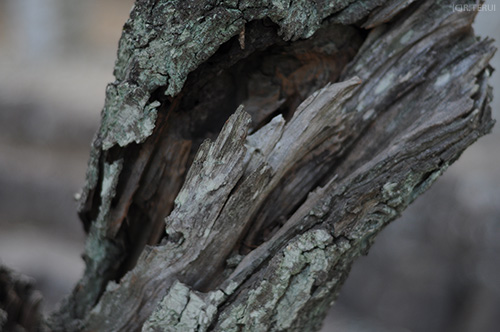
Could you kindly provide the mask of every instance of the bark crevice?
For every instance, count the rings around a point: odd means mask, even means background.
[[[115,70],[116,82],[109,84],[101,128],[93,145],[86,186],[81,196],[80,213],[89,232],[85,256],[87,268],[84,276],[51,323],[54,330],[152,331],[157,330],[238,331],[242,330],[299,331],[317,329],[325,312],[335,298],[354,259],[368,250],[376,234],[398,215],[462,154],[463,150],[492,128],[488,62],[495,52],[491,39],[477,40],[470,27],[476,13],[451,11],[452,0],[436,3],[432,1],[275,1],[254,6],[249,1],[143,1],[138,1],[124,29]]]

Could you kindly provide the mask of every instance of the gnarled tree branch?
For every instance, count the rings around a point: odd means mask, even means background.
[[[464,149],[492,129],[488,62],[495,52],[491,39],[477,40],[471,27],[475,12],[453,12],[454,1],[234,1],[165,1],[139,0],[125,25],[115,70],[116,81],[109,85],[100,129],[93,144],[86,184],[80,199],[80,215],[89,234],[85,252],[86,272],[69,298],[49,322],[53,330],[121,331],[191,330],[202,331],[315,331],[339,290],[354,259],[368,250],[376,234],[399,214],[460,156]]]

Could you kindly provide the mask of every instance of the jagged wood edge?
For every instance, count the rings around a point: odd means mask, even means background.
[[[410,44],[412,42],[410,39]],[[356,61],[355,60],[355,62],[356,62]],[[376,67],[376,66],[375,65],[375,67]],[[390,83],[390,82],[389,81],[389,83]],[[368,112],[367,111],[367,113],[368,113]],[[100,148],[100,147],[99,146],[99,148]],[[111,195],[111,197],[112,197],[112,196]]]
[[[122,278],[119,285],[111,283],[99,302],[87,319],[86,326],[89,330],[100,328],[108,330],[133,330],[144,322],[174,280],[180,279],[197,288],[207,282],[213,283],[219,272],[223,271],[225,260],[252,220],[253,213],[283,176],[285,169],[299,160],[307,152],[307,148],[321,143],[336,127],[333,121],[341,106],[350,96],[354,87],[361,82],[355,78],[349,81],[326,86],[303,102],[292,119],[278,136],[276,143],[255,169],[244,174],[245,169],[244,160],[249,161],[251,157],[245,156],[244,135],[248,130],[249,116],[240,109],[229,119],[213,145],[203,144],[189,172],[184,185],[176,199],[176,207],[167,220],[167,243],[148,250],[140,259],[136,267]],[[242,181],[241,186],[235,188],[237,181]],[[337,126],[346,125],[341,121],[337,121]],[[305,121],[309,126],[301,126]],[[260,150],[260,145],[253,147]]]
[[[208,294],[201,294],[193,289],[184,294],[185,308],[191,306],[184,317],[182,309],[173,321],[167,318],[159,319],[169,308],[167,302],[180,295],[173,290],[166,296],[143,329],[149,331],[156,327],[171,330],[196,326],[198,331],[211,330],[231,331],[252,330],[313,330],[319,328],[318,323],[338,291],[353,260],[368,249],[375,235],[389,222],[398,216],[402,210],[435,181],[438,176],[460,155],[463,150],[480,136],[490,131],[493,124],[490,115],[487,81],[489,74],[487,62],[495,52],[490,41],[476,43],[469,39],[470,48],[464,50],[468,57],[455,63],[447,63],[428,85],[426,90],[430,93],[437,88],[444,88],[449,94],[447,100],[438,105],[434,115],[417,122],[401,135],[394,137],[394,145],[388,146],[382,155],[362,167],[339,183],[332,180],[325,188],[319,189],[287,223],[274,238],[247,256],[229,279],[219,289]],[[451,28],[460,28],[460,24],[471,25],[471,16],[459,16],[459,23]],[[458,19],[441,12],[443,19],[440,23],[445,26]],[[188,314],[196,311],[201,312],[202,319],[196,320]],[[310,231],[292,237],[298,230],[312,227]],[[266,260],[270,260],[265,269],[261,266]],[[456,79],[456,84],[443,85]],[[451,53],[451,60],[457,57],[456,53]],[[436,92],[433,97],[439,98],[440,94]],[[232,296],[237,288],[240,293]]]
[[[295,234],[322,223],[329,226],[321,228],[323,232],[318,233],[319,229],[314,229],[314,237],[307,232],[299,236],[305,236],[309,241],[299,243],[316,243],[318,237],[323,240],[318,245],[320,252],[331,243],[336,243],[333,248],[335,255],[325,255],[332,258],[331,266],[323,261],[323,267],[329,267],[338,273],[337,282],[329,285],[333,287],[339,287],[340,282],[345,276],[345,272],[337,266],[339,257],[347,257],[342,266],[348,266],[359,253],[360,249],[365,250],[371,238],[388,222],[393,219],[417,196],[434,181],[449,164],[455,160],[464,148],[475,140],[479,134],[483,134],[491,128],[492,123],[482,116],[488,112],[485,102],[486,95],[481,93],[479,103],[483,106],[482,113],[478,110],[471,113],[474,104],[471,98],[479,88],[474,83],[474,79],[484,68],[493,50],[485,54],[479,53],[485,50],[477,47],[478,54],[472,53],[468,59],[462,60],[469,69],[467,74],[447,67],[440,69],[449,75],[448,80],[455,79],[463,81],[458,86],[468,88],[470,92],[464,96],[451,86],[447,90],[447,98],[455,99],[456,109],[446,115],[448,104],[442,103],[428,112],[436,112],[431,116],[427,117],[393,138],[397,142],[390,145],[377,157],[366,163],[354,173],[349,175],[341,182],[331,181],[328,186],[317,191],[272,239],[245,257],[231,277],[219,288],[225,296],[219,294],[218,299],[223,299],[234,292],[251,274],[258,267],[269,259],[268,268],[278,259],[278,264],[290,264],[290,261],[280,261],[281,255],[273,256],[291,240],[289,248],[293,248]],[[241,306],[246,310],[253,305],[262,306],[260,301],[266,295],[273,296],[277,293],[272,287],[272,281],[278,280],[275,285],[281,292],[285,289],[280,286],[286,269],[279,268],[279,273],[269,268],[264,271],[261,283],[262,293],[256,294],[251,290],[239,296],[244,298],[240,307],[233,304],[233,310],[240,312],[241,320],[233,320],[237,313],[228,314],[229,318],[224,319],[224,312],[218,328],[225,330],[245,325],[260,329],[272,329],[273,324],[279,324],[278,329],[289,329],[301,326],[292,317],[302,320],[298,315],[283,314],[284,305],[273,315],[268,309],[259,315],[247,313],[241,314]],[[430,95],[439,98],[439,93],[432,94],[436,85],[443,86],[443,73],[428,82],[426,87]],[[439,42],[440,24],[428,28],[437,34],[428,40]],[[448,21],[457,22],[457,17],[446,16],[439,23],[447,27]],[[317,282],[321,269],[316,269],[314,274],[308,280]],[[284,296],[284,292],[274,299],[270,298],[268,303],[279,305],[278,300]],[[304,250],[300,249],[294,257],[301,265],[301,258]],[[471,19],[461,19],[459,25],[450,28],[456,28],[463,24],[471,24]],[[485,56],[477,66],[475,56]],[[424,133],[432,135],[432,139],[422,139]],[[333,213],[335,206],[348,209],[346,211],[338,210]],[[93,312],[100,314],[103,310],[101,305]],[[253,302],[249,298],[252,294],[260,300]],[[92,316],[91,322],[103,322],[99,319]],[[375,88],[375,94],[381,94],[383,90]],[[131,284],[125,283],[125,291],[131,288]],[[419,154],[425,155],[427,159],[414,157]],[[209,327],[212,322],[208,318],[205,328]],[[110,315],[113,310],[109,309],[103,311]],[[467,126],[471,122],[475,122],[477,126]],[[324,297],[333,292],[322,292]],[[425,11],[416,12],[416,18]],[[328,217],[319,224],[317,218],[322,219]],[[297,302],[304,306],[308,301]],[[278,321],[281,314],[285,321]],[[125,328],[125,326],[113,326],[113,328]],[[486,78],[483,73],[482,86]],[[365,108],[366,113],[374,111]],[[425,166],[419,166],[419,159]],[[390,77],[398,77],[385,72]],[[450,58],[457,57],[453,52]],[[299,145],[306,142],[298,140]],[[290,140],[283,140],[290,145]],[[294,295],[304,300],[303,296]],[[418,43],[413,47],[419,49]],[[114,305],[112,299],[108,304]],[[407,54],[413,55],[410,49]],[[333,203],[332,196],[337,198]],[[304,104],[311,103],[307,99]],[[262,283],[269,286],[263,288]],[[453,139],[453,145],[448,141]],[[361,206],[364,201],[367,206]],[[203,331],[198,322],[198,328]],[[132,271],[138,275],[142,273]],[[429,149],[435,154],[430,154]],[[166,299],[170,299],[171,293]],[[127,321],[129,327],[131,322]]]
[[[346,24],[352,24],[369,14],[371,10],[384,4],[385,0],[345,1],[311,1],[307,0],[293,1],[280,0],[255,2],[242,0],[214,1],[209,0],[186,2],[181,0],[169,1],[143,0],[137,1],[125,26],[119,47],[119,51],[114,73],[117,80],[108,86],[105,105],[102,118],[99,140],[102,149],[107,150],[116,144],[124,146],[132,142],[142,142],[151,134],[155,124],[158,102],[150,100],[151,95],[158,87],[167,86],[166,95],[175,96],[180,92],[188,74],[214,54],[221,44],[243,31],[245,23],[266,18],[270,19],[280,27],[279,33],[285,41],[311,37],[326,18]]]
[[[124,161],[120,158],[108,162],[109,154],[104,154],[114,145],[116,149],[111,155],[120,155],[120,149],[115,145],[130,147],[129,142],[143,142],[151,133],[153,127],[158,125],[157,112],[158,102],[150,98],[159,87],[166,87],[179,90],[190,72],[214,53],[221,44],[240,32],[245,23],[267,17],[278,25],[282,36],[285,40],[309,37],[329,17],[345,17],[350,24],[361,18],[342,10],[352,5],[352,1],[335,1],[329,2],[299,1],[293,2],[281,1],[263,2],[256,6],[245,1],[200,1],[194,7],[182,1],[137,1],[121,37],[115,71],[116,81],[110,84],[107,89],[105,106],[102,113],[101,127],[92,144],[85,186],[79,196],[80,214],[92,205],[99,204],[98,213],[90,219],[84,218],[85,227],[91,227],[84,256],[87,266],[85,274],[71,296],[64,302],[59,313],[54,313],[53,328],[65,329],[63,321],[78,326],[76,318],[81,317],[93,306],[100,295],[106,282],[116,274],[116,267],[123,264],[122,250],[126,249],[122,239],[110,235],[119,231],[119,224],[110,224],[114,219],[119,219],[109,207],[116,198],[116,186],[120,183],[123,169],[118,165]],[[154,149],[154,143],[149,143],[141,153],[137,162],[130,171],[137,174],[143,171],[149,150]],[[126,192],[134,192],[139,184],[131,181],[126,183]],[[366,9],[381,5],[381,1],[364,1]],[[186,35],[195,36],[193,43],[186,45]],[[184,153],[178,160],[181,168],[188,155]],[[165,68],[171,68],[172,81],[165,74]],[[114,184],[103,191],[102,184]],[[119,205],[127,206],[128,201],[120,200]],[[187,141],[183,145],[188,146],[191,142]]]
[[[183,168],[188,165],[189,151],[192,142],[188,138],[180,142],[171,139],[164,141],[162,136],[170,121],[166,120],[174,107],[169,107],[170,102],[162,98],[161,111],[157,120],[154,133],[142,144],[131,143],[124,147],[116,146],[108,150],[103,149],[101,131],[93,141],[87,176],[87,181],[79,200],[79,214],[90,237],[86,244],[86,248],[83,257],[86,263],[84,275],[69,296],[60,307],[59,311],[53,314],[52,327],[59,330],[72,329],[67,324],[74,325],[75,330],[79,328],[79,321],[95,304],[109,280],[120,278],[122,274],[134,266],[136,259],[143,248],[144,237],[150,235],[148,221],[155,220],[155,230],[159,230],[161,218],[171,210],[173,198],[161,206],[155,205],[151,216],[144,215],[143,221],[127,209],[136,203],[148,206],[148,200],[141,196],[148,195],[146,186],[158,188],[156,193],[161,196],[168,190],[175,194],[180,188],[184,177]],[[179,169],[177,176],[161,189],[154,182],[156,174],[142,174],[162,160],[155,151],[166,149],[173,156],[169,160],[169,165],[178,165]],[[234,57],[233,51],[230,59],[223,58],[222,61],[229,61],[228,66],[257,50],[276,43],[274,27],[264,31],[272,34],[262,46],[251,29],[250,40],[255,42]],[[113,106],[110,108],[118,113],[112,115],[106,106],[102,114],[102,124],[109,120],[115,123],[126,123],[133,118]],[[106,105],[112,100],[127,104],[127,109],[134,109],[138,96],[108,95]],[[144,61],[163,61],[161,52],[149,52]],[[136,72],[137,68],[135,61],[125,63],[128,72]],[[150,93],[152,98],[157,98],[164,86]],[[128,42],[131,37],[125,30],[122,41]],[[126,82],[137,82],[133,74]],[[148,16],[152,12],[144,8],[143,15]],[[137,128],[122,128],[126,133],[129,129],[135,133]],[[131,243],[130,237],[137,238],[137,245]],[[154,238],[161,237],[161,232],[155,232]],[[138,47],[138,52],[142,51],[143,45]],[[138,197],[139,202],[134,201],[132,197]],[[154,243],[155,239],[149,239],[150,243]],[[134,20],[144,19],[135,16]],[[137,5],[145,5],[145,1]],[[217,64],[216,69],[222,67]]]

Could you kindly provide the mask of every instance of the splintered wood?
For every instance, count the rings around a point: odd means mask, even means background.
[[[477,138],[489,132],[493,125],[489,103],[492,97],[488,82],[491,70],[488,64],[495,51],[491,39],[476,39],[471,28],[475,13],[450,10],[455,1],[356,1],[304,2],[275,1],[262,8],[248,1],[226,2],[215,8],[202,0],[192,2],[162,1],[138,1],[124,30],[116,69],[117,81],[109,88],[102,126],[93,145],[86,186],[81,194],[80,215],[89,234],[85,255],[86,272],[65,304],[49,323],[55,331],[314,331],[336,297],[353,261],[368,250],[375,236],[436,180]],[[128,117],[123,125],[119,117]]]

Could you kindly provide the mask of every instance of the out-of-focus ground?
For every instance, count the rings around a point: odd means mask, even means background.
[[[73,196],[82,186],[92,137],[97,128],[104,99],[105,85],[113,80],[112,71],[119,37],[133,0],[1,0],[0,5],[0,262],[34,278],[45,299],[45,311],[49,312],[68,293],[83,271],[83,264],[80,255],[83,250],[84,234],[77,217]],[[378,237],[368,256],[356,262],[335,306],[327,317],[323,331],[454,331],[497,331],[500,321],[500,131],[496,127],[491,135],[482,138],[465,153],[434,186],[405,212],[402,218],[387,227]],[[480,13],[475,28],[480,35],[500,38],[500,4],[499,0],[487,2],[496,5],[498,11]],[[492,104],[495,118],[500,118],[500,96]],[[494,73],[491,83],[500,95],[499,74]],[[493,67],[500,68],[499,55],[492,60]]]

